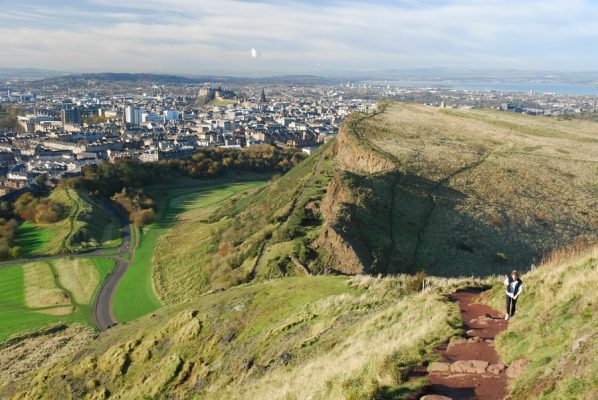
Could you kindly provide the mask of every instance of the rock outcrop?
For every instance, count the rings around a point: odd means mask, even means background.
[[[386,158],[372,149],[368,148],[366,144],[360,143],[360,141],[350,129],[352,129],[353,124],[349,123],[344,125],[341,129],[338,136],[333,150],[335,154],[335,159],[343,169],[356,173],[363,174],[370,174],[390,171],[396,168],[395,164],[390,160]]]

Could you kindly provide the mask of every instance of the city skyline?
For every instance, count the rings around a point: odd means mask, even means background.
[[[108,0],[81,1],[75,4],[61,0],[47,4],[40,1],[15,2],[2,0],[3,13],[0,17],[0,63],[3,67],[22,68],[29,67],[72,72],[96,72],[100,71],[246,75],[281,74],[331,74],[343,72],[436,67],[485,69],[492,68],[508,68],[524,70],[585,71],[598,70],[598,27],[595,23],[598,7],[597,1],[512,2],[447,0],[438,2],[421,0],[368,2],[306,1],[287,4],[277,1],[194,1],[132,0],[125,3]]]

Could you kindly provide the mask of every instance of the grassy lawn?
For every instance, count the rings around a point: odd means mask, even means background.
[[[29,222],[24,222],[19,228],[15,244],[21,248],[21,256],[25,258],[48,253],[51,241],[57,234],[56,224],[52,224],[52,226],[42,226]]]
[[[114,313],[118,321],[130,321],[155,310],[160,307],[161,303],[155,293],[152,280],[152,268],[154,252],[160,237],[172,227],[181,213],[192,210],[212,206],[221,202],[239,192],[262,185],[264,181],[234,182],[224,181],[208,182],[187,181],[183,182],[176,182],[169,186],[161,186],[150,187],[146,189],[155,202],[157,211],[157,221],[142,230],[138,230],[139,244],[136,250],[133,262],[117,288],[113,302]]]
[[[64,258],[57,260],[25,264],[0,268],[0,342],[17,333],[43,327],[49,324],[59,322],[78,322],[93,326],[92,305],[100,285],[114,266],[114,262],[106,258],[92,258],[70,259]],[[66,296],[66,303],[57,305],[56,299],[57,294]]]

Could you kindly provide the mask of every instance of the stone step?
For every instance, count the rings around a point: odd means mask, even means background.
[[[479,343],[486,343],[492,346],[494,345],[494,339],[485,339],[479,336],[474,336],[469,338],[455,337],[451,338],[446,351],[450,351],[456,346]]]
[[[453,363],[437,362],[431,363],[428,367],[428,372],[443,373],[456,373],[479,374],[499,375],[505,370],[506,366],[502,363],[490,364],[486,361],[478,360],[460,360]]]

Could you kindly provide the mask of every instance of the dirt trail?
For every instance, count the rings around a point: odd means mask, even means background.
[[[449,296],[449,300],[459,304],[464,324],[463,328],[467,333],[466,338],[455,338],[448,344],[444,345],[437,349],[441,357],[440,362],[431,364],[427,370],[423,367],[414,372],[413,377],[428,376],[430,383],[419,398],[429,395],[440,395],[456,400],[499,400],[505,398],[507,391],[507,378],[504,367],[500,362],[494,347],[494,339],[497,334],[507,328],[507,323],[499,312],[486,305],[475,303],[476,298],[482,290],[466,289]]]

